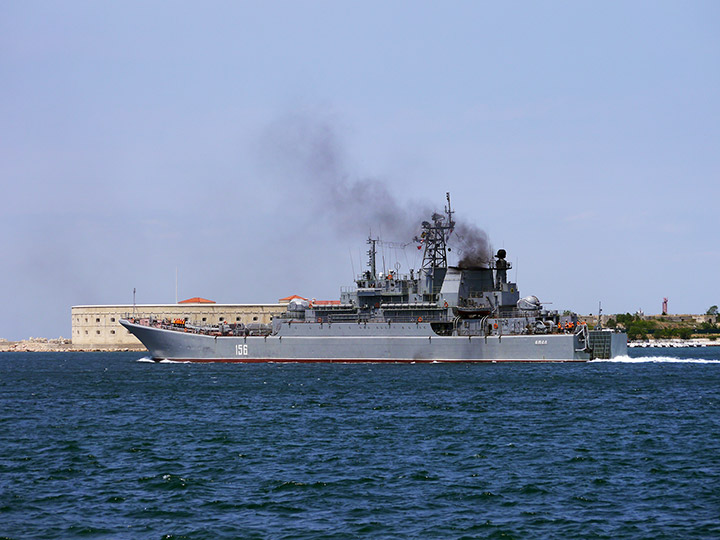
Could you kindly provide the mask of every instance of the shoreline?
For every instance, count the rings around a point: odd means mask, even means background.
[[[692,338],[687,340],[677,339],[640,340],[628,341],[628,347],[633,348],[656,348],[689,347],[707,347],[720,346],[720,341],[715,340],[711,340],[707,338]]]
[[[0,352],[136,352],[147,352],[147,350],[142,344],[134,345],[112,346],[74,346],[69,339],[59,338],[54,339],[40,338],[29,338],[29,339],[18,341],[9,341],[4,339],[0,339]]]

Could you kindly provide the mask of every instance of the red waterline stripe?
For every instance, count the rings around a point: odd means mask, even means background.
[[[176,362],[207,363],[369,363],[462,363],[571,363],[569,362],[578,363],[588,362],[588,360],[554,360],[532,359],[479,359],[467,360],[419,359],[415,360],[407,359],[307,359],[251,359],[247,358],[239,359],[234,358],[226,359],[222,358],[214,359],[182,358],[167,359]],[[155,362],[165,360],[165,358],[154,358]]]

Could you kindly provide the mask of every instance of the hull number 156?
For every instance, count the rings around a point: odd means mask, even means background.
[[[246,344],[236,344],[235,347],[236,355],[239,356],[247,356],[248,354],[248,345]]]

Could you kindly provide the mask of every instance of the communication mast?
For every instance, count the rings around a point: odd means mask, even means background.
[[[446,193],[447,205],[444,210],[445,214],[434,213],[431,217],[432,223],[424,220],[421,225],[422,233],[413,240],[424,245],[423,261],[420,272],[424,277],[424,296],[426,301],[435,301],[442,285],[448,267],[447,250],[447,242],[455,227],[449,193]]]
[[[371,246],[367,253],[369,257],[369,261],[368,264],[373,281],[377,278],[376,267],[376,247],[377,239],[369,237],[366,243]]]
[[[452,218],[453,211],[451,210],[450,195],[446,192],[447,205],[445,208],[445,215],[434,213],[431,215],[432,223],[424,220],[421,225],[423,230],[420,236],[416,236],[414,240],[424,245],[424,251],[422,265],[422,269],[431,272],[436,268],[447,268],[447,242],[454,229],[455,223]]]

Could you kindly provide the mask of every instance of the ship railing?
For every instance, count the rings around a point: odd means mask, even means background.
[[[158,318],[153,316],[147,316],[136,314],[126,314],[124,318],[135,324],[166,330],[186,333],[216,336],[260,336],[269,335],[273,332],[271,324],[255,323],[244,324],[242,323],[222,323],[215,325],[197,325],[190,322],[179,319]]]
[[[274,319],[290,320],[302,322],[305,320],[305,312],[285,312],[278,314],[274,315]]]
[[[158,327],[162,322],[162,320],[157,318],[155,315],[150,315],[134,312],[136,313],[126,313],[122,318],[129,321],[129,322],[143,326],[149,326]]]
[[[412,302],[400,303],[389,302],[381,304],[384,310],[392,310],[401,309],[405,310],[412,309],[445,309],[440,307],[439,307],[437,302]]]
[[[400,323],[444,322],[452,322],[447,316],[434,314],[431,317],[426,314],[415,316],[408,316],[406,315],[394,317],[382,317],[382,318],[359,315],[346,316],[340,315],[333,315],[325,317],[318,317],[318,322],[327,322],[331,323],[336,322],[353,322],[364,323],[368,322],[377,323],[387,323],[391,324]]]
[[[516,308],[506,309],[501,308],[500,311],[499,318],[511,318],[534,319],[539,315],[539,310],[521,310]]]
[[[344,304],[313,304],[308,308],[317,311],[331,311],[352,310],[357,309],[355,305],[351,303],[346,303]]]

